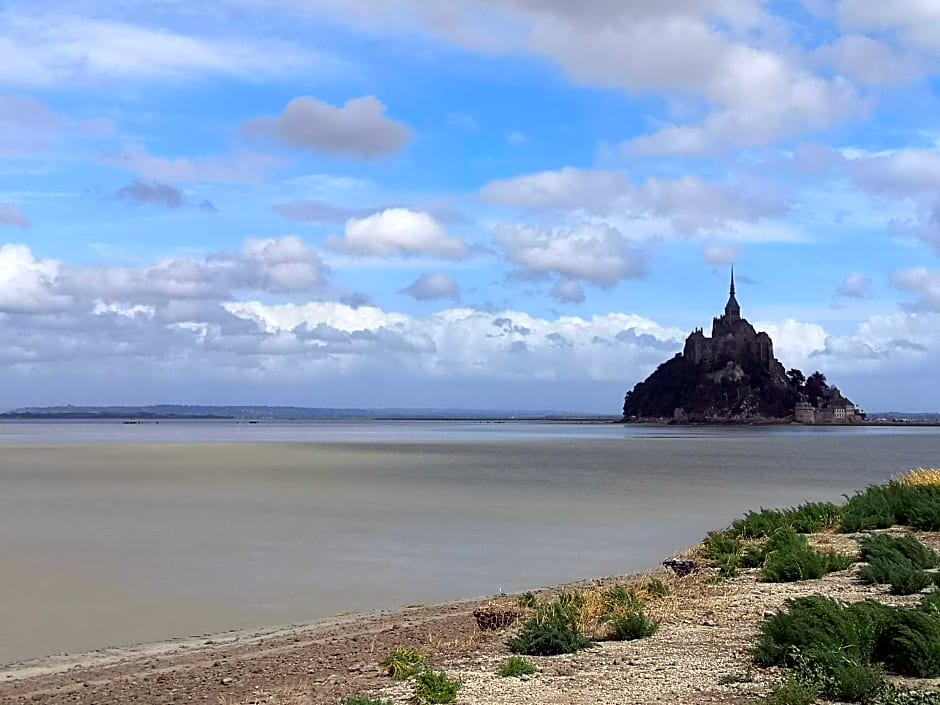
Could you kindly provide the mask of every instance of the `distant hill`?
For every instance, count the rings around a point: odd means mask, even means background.
[[[516,419],[527,420],[556,420],[577,419],[602,420],[615,418],[609,416],[553,411],[514,410],[508,411],[449,409],[414,409],[392,408],[377,409],[355,408],[326,408],[250,405],[244,406],[170,405],[140,406],[76,406],[24,407],[0,414],[0,418],[41,419],[233,419],[260,420],[421,420],[469,419],[490,420]]]

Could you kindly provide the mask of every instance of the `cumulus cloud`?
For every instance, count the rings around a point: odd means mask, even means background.
[[[343,107],[338,108],[311,97],[300,97],[290,101],[282,114],[275,117],[258,117],[243,124],[243,133],[250,138],[273,137],[292,147],[360,157],[379,157],[398,153],[412,138],[412,132],[408,127],[387,117],[384,104],[372,95],[349,100]]]
[[[866,296],[872,282],[871,277],[862,273],[854,272],[847,275],[842,283],[837,290],[837,294],[841,296],[853,298],[862,298]]]
[[[408,286],[402,289],[400,293],[406,294],[418,301],[449,300],[457,301],[460,297],[460,291],[458,283],[453,277],[440,273],[430,273],[421,276]]]
[[[586,223],[570,229],[553,229],[503,223],[496,228],[495,237],[507,259],[527,272],[535,274],[554,274],[568,279],[585,281],[604,287],[610,287],[623,279],[645,276],[647,269],[647,257],[644,252],[633,247],[618,230],[609,225]]]
[[[27,218],[17,206],[0,204],[0,226],[7,226],[25,229],[30,227],[30,222]]]
[[[607,211],[620,199],[625,196],[629,188],[629,181],[623,173],[611,171],[590,171],[566,167],[557,171],[547,171],[515,178],[495,181],[483,187],[480,195],[489,202],[505,206],[538,209],[585,209],[599,211]]]
[[[13,244],[0,245],[0,313],[25,313],[60,310],[69,304],[68,298],[54,292],[54,286],[60,276],[61,264],[52,260],[37,260],[27,245]]]
[[[166,183],[244,183],[251,184],[263,182],[268,173],[282,164],[282,160],[269,155],[248,153],[203,157],[185,157],[169,158],[152,155],[142,146],[131,144],[119,152],[105,157],[105,163],[132,172],[147,180]]]
[[[346,222],[344,236],[327,239],[327,246],[335,250],[358,256],[383,257],[409,255],[423,255],[458,260],[467,256],[468,250],[466,242],[461,238],[449,236],[444,228],[428,213],[401,208],[393,208],[362,218],[353,218]]]
[[[286,43],[241,36],[228,38],[200,37],[162,29],[106,19],[64,14],[17,13],[11,9],[0,14],[0,84],[30,87],[47,87],[106,81],[189,81],[202,76],[234,76],[256,81],[273,79],[303,72],[335,70],[340,62],[309,49]]]
[[[569,279],[560,279],[554,283],[550,291],[550,295],[556,300],[562,303],[579,304],[585,300],[585,292],[579,282]]]
[[[175,209],[187,206],[197,207],[204,210],[215,211],[215,206],[207,200],[192,201],[182,190],[173,186],[155,181],[149,182],[138,180],[119,189],[115,194],[118,199],[130,205],[156,206],[171,209]]]

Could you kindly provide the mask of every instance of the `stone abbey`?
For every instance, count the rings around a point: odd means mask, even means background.
[[[695,330],[686,340],[682,356],[694,364],[705,364],[710,366],[719,363],[726,363],[729,373],[735,374],[734,369],[739,362],[747,360],[757,362],[770,376],[773,383],[783,386],[787,386],[787,377],[784,367],[774,356],[772,340],[766,332],[758,332],[741,314],[740,306],[736,298],[734,275],[732,268],[729,298],[722,316],[713,318],[711,337],[706,337],[701,327]]]
[[[743,317],[736,295],[734,273],[732,268],[729,296],[723,315],[713,318],[710,337],[699,327],[687,337],[682,352],[662,364],[645,380],[637,384],[625,397],[623,411],[625,420],[670,420],[676,423],[696,422],[707,423],[797,422],[807,424],[849,424],[864,421],[864,414],[835,387],[830,387],[822,373],[816,372],[806,379],[798,369],[787,370],[774,354],[773,342],[767,332],[759,332]]]

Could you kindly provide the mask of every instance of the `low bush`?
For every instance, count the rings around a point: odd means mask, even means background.
[[[539,605],[533,615],[525,621],[519,634],[506,642],[510,651],[516,654],[536,656],[549,656],[576,652],[591,647],[592,641],[582,633],[578,625],[580,608],[584,603],[584,598],[575,599],[568,594],[562,594],[553,602]]]
[[[644,606],[640,605],[625,611],[612,614],[605,620],[610,626],[613,640],[620,641],[631,641],[650,637],[658,631],[659,622],[651,619],[647,616]]]
[[[744,538],[759,538],[771,536],[781,529],[791,529],[799,533],[813,533],[838,526],[841,519],[841,507],[831,502],[814,502],[787,509],[763,509],[749,512],[742,518],[733,523],[730,530],[732,535]]]
[[[606,611],[611,612],[621,609],[633,609],[638,605],[642,605],[641,600],[634,591],[622,586],[617,586],[606,590],[602,593],[602,597],[604,605]]]
[[[427,670],[415,676],[415,695],[420,705],[433,705],[450,703],[455,701],[462,684],[459,680],[448,677],[446,673]]]
[[[888,559],[895,562],[907,562],[913,567],[919,569],[928,569],[937,567],[940,563],[940,554],[924,544],[913,535],[902,535],[880,534],[864,537],[861,543],[861,559],[870,562],[879,558]]]
[[[766,547],[766,555],[760,577],[763,582],[788,582],[811,579],[818,579],[831,572],[849,567],[854,562],[851,558],[835,553],[820,552],[811,548],[805,536],[797,533],[792,529],[785,528],[777,531],[768,541]]]
[[[874,601],[867,601],[846,605],[828,597],[812,596],[789,601],[785,610],[765,620],[760,626],[754,653],[755,662],[763,666],[780,665],[805,668],[811,662],[827,672],[835,669],[834,665],[852,663],[862,666],[881,664],[896,673],[925,678],[940,677],[940,615],[921,606],[916,608],[890,607]],[[847,673],[861,682],[864,677],[851,668]]]
[[[428,664],[428,659],[426,655],[414,649],[408,648],[399,648],[389,655],[382,664],[389,675],[395,680],[406,680],[414,676],[425,669]]]
[[[920,607],[922,610],[940,617],[940,590],[935,589],[935,590],[926,595],[923,600]]]
[[[502,663],[498,672],[500,677],[520,677],[534,674],[537,670],[534,664],[524,658],[517,656],[512,656]]]
[[[814,685],[817,691],[828,699],[852,703],[872,703],[887,687],[887,681],[882,670],[877,666],[862,663],[844,656],[840,653],[816,653],[809,656],[798,655],[795,672],[801,679]]]
[[[663,580],[656,578],[652,578],[647,585],[647,590],[649,594],[658,597],[666,597],[670,595],[671,591],[668,585]]]
[[[861,557],[869,563],[860,569],[859,578],[864,582],[875,584],[890,584],[892,593],[900,595],[914,594],[923,590],[933,582],[933,577],[922,570],[935,567],[940,561],[940,556],[913,536],[878,535],[867,537],[861,542]]]
[[[704,557],[713,560],[720,560],[723,556],[732,555],[737,556],[743,551],[743,545],[740,539],[726,532],[712,532],[707,535],[704,542],[703,551]]]
[[[849,498],[843,508],[840,530],[847,533],[889,528],[895,525],[902,525],[927,531],[940,531],[940,487],[930,484],[913,484],[905,482],[903,478],[899,481],[892,481],[886,485],[872,486]]]

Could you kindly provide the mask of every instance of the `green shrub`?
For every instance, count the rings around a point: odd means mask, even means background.
[[[828,699],[854,703],[871,703],[888,687],[883,671],[876,666],[861,663],[846,657],[840,653],[818,652],[811,655],[797,655],[796,675],[803,680],[812,683],[820,693]]]
[[[861,543],[861,559],[869,562],[881,558],[897,562],[907,562],[913,567],[919,569],[928,569],[937,567],[940,563],[940,555],[935,551],[924,544],[913,535],[905,535],[899,536],[887,534],[881,534],[864,537]]]
[[[924,597],[920,607],[922,610],[940,617],[940,590],[935,589]]]
[[[796,677],[790,676],[784,681],[776,685],[768,696],[763,699],[763,705],[813,705],[816,701],[819,691],[811,684],[805,682]]]
[[[414,676],[425,669],[428,664],[428,659],[426,655],[414,649],[408,648],[399,648],[389,655],[382,664],[389,675],[395,680],[406,680]]]
[[[392,701],[372,698],[364,696],[351,696],[342,701],[343,705],[394,705]]]
[[[884,529],[896,525],[903,525],[927,531],[940,531],[940,487],[932,486],[920,486],[891,482],[886,485],[872,486],[848,499],[844,507],[840,529],[844,532],[856,532],[875,529]]]
[[[537,670],[534,664],[526,659],[516,656],[512,656],[502,663],[498,672],[500,677],[518,677],[535,674]]]
[[[647,589],[650,594],[657,597],[665,597],[671,594],[671,591],[668,585],[662,580],[657,578],[652,578],[647,585]]]
[[[799,655],[840,653],[846,658],[862,664],[869,663],[885,623],[890,619],[891,608],[869,601],[847,605],[822,595],[788,600],[786,609],[765,620],[760,625],[754,652],[755,661],[762,666],[786,665],[791,667],[797,665]]]
[[[799,533],[813,533],[839,525],[841,517],[841,508],[833,503],[827,502],[814,502],[787,509],[762,509],[756,512],[752,511],[733,523],[730,530],[732,535],[744,538],[759,538],[771,536],[781,529],[791,529]]]
[[[459,680],[449,678],[445,672],[438,672],[427,670],[415,676],[415,694],[419,705],[432,705],[450,703],[455,701],[462,684]]]
[[[703,553],[704,557],[713,560],[720,560],[723,556],[730,555],[737,555],[741,553],[743,545],[740,539],[726,532],[712,532],[707,535],[704,544]]]
[[[561,595],[555,602],[539,605],[534,615],[527,619],[518,635],[508,640],[507,645],[512,653],[536,656],[546,656],[573,653],[590,647],[593,642],[580,631],[578,624],[578,602],[583,603],[583,598],[577,600]]]
[[[901,595],[909,595],[918,593],[934,583],[932,576],[923,571],[912,569],[904,569],[891,576],[889,583],[892,594]]]
[[[926,678],[940,677],[940,616],[928,609],[890,607],[874,601],[867,601],[846,605],[827,597],[813,596],[789,601],[785,610],[767,619],[760,625],[754,655],[756,663],[763,666],[783,665],[793,667],[814,663],[832,671],[834,659],[863,666],[880,663],[896,673]]]
[[[760,577],[763,582],[787,582],[820,578],[830,572],[847,568],[852,563],[852,559],[839,554],[818,552],[810,547],[806,537],[787,527],[777,531],[768,541],[766,547],[766,555]]]
[[[608,616],[605,620],[610,626],[613,640],[620,641],[628,641],[641,639],[649,637],[656,633],[659,627],[659,622],[651,619],[647,616],[644,607],[640,605],[635,608]]]
[[[880,635],[874,657],[898,673],[924,678],[932,678],[940,676],[940,619],[935,615],[920,610],[908,609],[897,609],[893,619]]]

